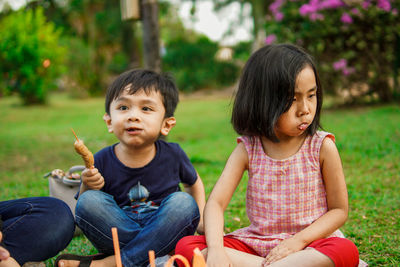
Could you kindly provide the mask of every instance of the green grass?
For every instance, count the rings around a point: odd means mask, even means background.
[[[322,122],[325,129],[334,133],[344,166],[349,193],[350,211],[349,220],[342,229],[347,236],[357,244],[361,257],[372,266],[400,266],[399,234],[400,230],[400,107],[395,105],[386,105],[353,109],[323,110]],[[102,117],[104,111],[102,98],[95,99],[73,100],[63,95],[56,94],[51,97],[49,107],[21,107],[16,97],[0,98],[0,163],[1,191],[0,200],[33,196],[45,196],[49,195],[47,180],[42,178],[43,174],[55,168],[66,170],[73,165],[82,164],[81,159],[74,151],[73,144],[74,138],[70,130],[71,126],[93,152],[116,141],[115,137],[107,132]],[[169,141],[179,142],[189,156],[205,183],[207,197],[221,172],[227,158],[235,146],[236,135],[229,122],[231,105],[230,99],[183,99],[179,105],[176,113],[177,125],[170,134]],[[248,225],[245,207],[246,176],[237,189],[225,215],[226,232]],[[64,252],[83,254],[96,252],[86,238],[76,236]],[[54,259],[46,261],[49,265]]]

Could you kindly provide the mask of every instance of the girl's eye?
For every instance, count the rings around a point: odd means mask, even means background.
[[[123,111],[128,110],[128,107],[123,105],[121,106],[119,106],[118,109]]]
[[[311,98],[312,98],[316,96],[315,94],[312,94],[308,97]]]

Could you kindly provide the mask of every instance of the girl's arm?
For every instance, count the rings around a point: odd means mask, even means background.
[[[324,181],[327,197],[328,212],[319,218],[309,226],[296,234],[293,237],[283,241],[278,246],[274,248],[266,258],[266,263],[270,263],[278,260],[294,252],[301,250],[313,241],[327,237],[344,224],[347,219],[348,213],[348,198],[346,185],[340,157],[335,144],[330,138],[325,138],[322,144],[320,154],[320,162],[322,174]]]
[[[239,143],[231,154],[219,179],[213,189],[206,204],[204,216],[205,232],[208,249],[207,250],[207,266],[227,265],[225,266],[232,265],[231,261],[227,255],[223,246],[224,224],[224,212],[230,201],[234,192],[240,181],[244,172],[248,166],[248,157],[247,152],[243,143]]]
[[[205,203],[205,192],[203,183],[198,173],[197,174],[197,178],[196,182],[192,185],[190,186],[186,184],[184,184],[185,191],[191,195],[195,200],[198,206],[200,214],[200,220],[199,224],[197,228],[197,232],[200,234],[204,234],[203,214]]]

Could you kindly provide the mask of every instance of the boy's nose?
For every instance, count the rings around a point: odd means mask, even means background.
[[[137,110],[131,109],[129,113],[128,114],[128,120],[134,121],[138,121],[139,119],[139,114]]]

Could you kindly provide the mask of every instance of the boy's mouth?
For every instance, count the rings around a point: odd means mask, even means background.
[[[140,128],[130,127],[132,128],[127,128],[126,130],[127,132],[132,134],[140,132],[142,130]]]

